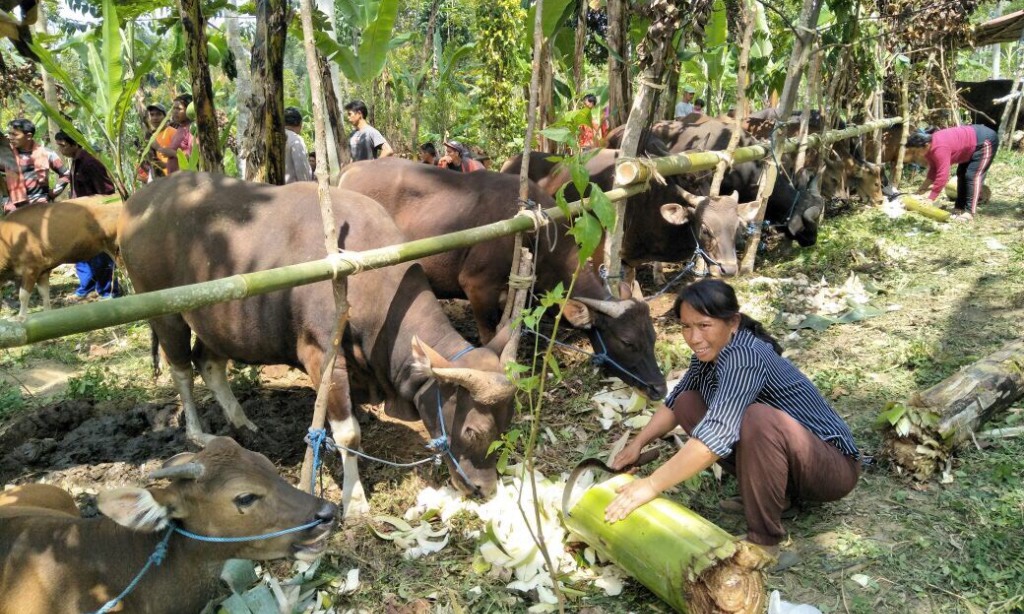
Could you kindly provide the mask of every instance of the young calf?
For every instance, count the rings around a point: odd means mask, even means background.
[[[130,584],[162,540],[171,521],[191,533],[220,537],[256,536],[314,523],[310,528],[269,539],[231,543],[209,543],[174,533],[170,538],[162,565],[154,565],[114,611],[153,614],[197,614],[218,591],[220,568],[228,558],[272,559],[290,557],[310,561],[321,554],[335,523],[336,506],[294,488],[281,478],[266,456],[246,450],[229,438],[213,438],[202,452],[177,454],[149,477],[170,479],[167,487],[121,488],[99,494],[99,508],[108,518],[83,519],[77,515],[71,496],[54,486],[30,485],[0,495],[0,614],[79,614],[98,610]]]
[[[59,264],[83,261],[103,252],[116,256],[116,227],[122,206],[119,201],[110,202],[111,196],[91,196],[58,202],[33,204],[21,208],[0,219],[0,283],[10,280],[19,281],[19,319],[26,316],[32,290],[38,285],[44,309],[50,309],[49,284],[49,272]]]

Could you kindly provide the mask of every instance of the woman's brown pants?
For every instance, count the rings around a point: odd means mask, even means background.
[[[756,544],[769,546],[779,543],[785,535],[781,521],[781,514],[788,501],[823,502],[839,500],[853,490],[860,475],[860,464],[857,459],[845,455],[837,447],[825,442],[783,411],[758,402],[748,407],[742,419],[739,441],[735,445],[731,455],[718,461],[722,467],[737,478],[748,528],[747,539]],[[707,412],[707,405],[696,391],[686,391],[675,398],[672,408],[677,422],[687,433],[691,432]]]

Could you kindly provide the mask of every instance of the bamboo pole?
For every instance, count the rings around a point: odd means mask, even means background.
[[[902,76],[901,83],[901,114],[907,120],[902,123],[900,133],[900,143],[894,168],[892,182],[894,187],[898,188],[902,182],[902,178],[906,149],[906,142],[909,135],[910,122],[909,117],[909,83],[911,76],[912,67],[908,67]],[[884,149],[884,135],[882,140],[878,141],[879,152]]]
[[[730,612],[736,614],[760,614],[765,608],[764,576],[761,570],[772,559],[760,549],[749,546],[687,508],[661,496],[635,510],[623,520],[609,525],[604,518],[605,509],[616,496],[616,489],[635,479],[631,474],[620,474],[587,490],[562,521],[569,530],[640,582],[678,612]]]
[[[619,160],[616,169],[616,180],[619,185],[628,186],[652,180],[654,172],[663,176],[675,175],[714,168],[720,159],[716,152],[698,152],[697,153],[679,154],[642,161],[628,158]],[[814,147],[835,142],[870,132],[880,127],[884,128],[899,124],[903,121],[901,116],[874,121],[860,126],[850,126],[846,128],[807,136],[807,147]],[[766,145],[755,145],[736,149],[733,156],[734,164],[755,161],[770,155],[770,147]],[[799,139],[791,138],[782,143],[775,151],[779,154],[794,152],[799,146]],[[610,199],[621,198],[614,190],[607,193]]]
[[[0,348],[15,347],[172,313],[186,312],[219,302],[235,300],[352,274],[358,270],[381,268],[533,229],[534,220],[525,216],[517,217],[466,230],[361,252],[347,252],[344,258],[335,257],[158,291],[31,314],[23,321],[0,319]],[[702,152],[652,159],[648,161],[659,174],[668,175],[713,168],[719,161],[714,153]],[[647,190],[645,182],[651,178],[650,169],[635,159],[615,169],[617,173],[629,170],[631,179],[628,184],[605,193],[609,199],[624,199]],[[813,144],[830,143],[873,130],[872,123],[807,137]],[[736,149],[736,163],[756,160],[767,156],[769,150],[762,145]],[[556,206],[544,210],[543,223],[548,224],[565,219],[565,214]],[[569,216],[575,216],[589,207],[587,199],[569,203]],[[898,117],[880,121],[886,126],[898,124],[902,119]],[[797,142],[790,140],[782,146],[782,151],[792,151]],[[327,171],[318,165],[317,175]]]

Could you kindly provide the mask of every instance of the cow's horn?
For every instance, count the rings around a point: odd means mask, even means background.
[[[573,297],[578,301],[599,312],[612,318],[617,318],[622,317],[629,305],[624,301],[616,301],[593,299],[587,298]]]
[[[489,405],[498,403],[514,395],[514,388],[503,375],[495,373],[489,373],[474,369],[462,368],[437,368],[433,370],[434,376],[440,381],[456,384],[467,389],[475,401]]]
[[[193,480],[197,480],[204,474],[205,468],[201,463],[195,462],[190,462],[184,464],[161,468],[150,473],[148,477],[152,480],[159,479],[182,480],[186,479]]]

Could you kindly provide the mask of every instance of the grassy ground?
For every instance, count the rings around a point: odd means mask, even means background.
[[[745,308],[785,339],[788,356],[813,379],[851,426],[860,446],[870,454],[880,447],[876,418],[887,402],[904,399],[1020,336],[1024,303],[1024,157],[1001,153],[989,176],[994,196],[972,225],[942,225],[910,214],[893,221],[877,210],[861,209],[827,220],[817,247],[805,251],[783,246],[764,255],[757,271],[761,278],[794,278],[800,274],[839,287],[853,274],[874,293],[872,304],[887,311],[881,316],[820,331],[801,329],[794,336],[779,313],[801,313],[790,286],[750,278],[735,281]],[[786,525],[791,534],[787,547],[802,556],[799,565],[768,578],[769,589],[779,589],[787,600],[813,604],[825,612],[875,613],[880,612],[1024,612],[1024,487],[1020,482],[1024,438],[998,440],[962,451],[953,465],[951,483],[912,483],[881,462],[866,472],[856,490],[846,500],[806,512]],[[450,547],[429,558],[406,562],[392,545],[376,538],[367,524],[353,523],[340,530],[329,559],[331,569],[361,568],[362,587],[354,594],[336,598],[341,611],[392,612],[523,612],[530,602],[507,590],[502,579],[473,572],[474,541],[460,535],[473,521],[459,520]],[[40,364],[63,366],[71,376],[62,395],[102,401],[112,412],[146,400],[174,398],[167,377],[155,383],[149,377],[148,328],[135,324],[0,352],[0,424],[50,401],[28,394],[18,380]],[[606,448],[624,432],[619,426],[603,432],[587,409],[589,395],[599,384],[586,363],[568,355],[565,381],[548,395],[544,421],[557,436],[538,450],[538,466],[548,476],[568,469],[580,458]],[[373,481],[373,512],[401,515],[423,486],[444,481],[444,472],[434,469],[413,473],[366,468]],[[719,513],[716,502],[736,489],[731,481],[718,482],[708,473],[672,496],[732,532],[743,532],[742,520]],[[668,609],[642,587],[631,583],[622,595],[612,598],[585,586],[569,609],[590,612],[664,612]],[[667,369],[684,365],[689,355],[673,322],[659,319],[659,353]],[[1019,405],[985,428],[1024,424],[1024,412]],[[235,378],[236,387],[259,386],[248,369]],[[57,280],[57,290],[70,291],[70,279]]]

